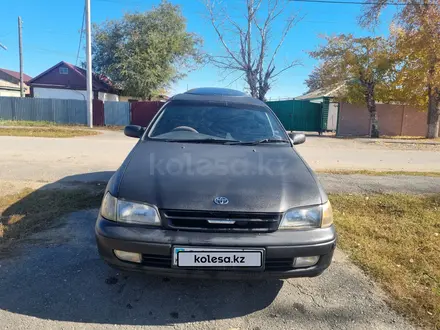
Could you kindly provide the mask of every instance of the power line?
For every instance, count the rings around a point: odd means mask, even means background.
[[[44,48],[42,48],[36,45],[26,45],[27,47],[27,49],[31,49],[37,51],[47,53],[60,55],[67,56],[74,58],[75,58],[75,53],[64,52],[56,50]],[[79,56],[80,59],[85,57],[83,56]]]
[[[139,1],[129,1],[124,0],[120,1],[116,0],[95,0],[95,1],[111,3],[116,4],[125,5],[129,4],[130,5],[145,5],[145,2]]]
[[[8,33],[0,35],[1,38],[3,38],[12,34],[12,32],[8,32]]]
[[[86,8],[84,5],[82,20],[82,24],[81,29],[79,42],[77,54],[76,59],[75,65],[79,64],[78,63],[79,56],[82,42],[82,38],[84,30],[85,14]]]
[[[288,1],[295,2],[301,2],[316,3],[337,4],[361,5],[380,5],[378,4],[385,5],[400,6],[413,5],[417,5],[419,4],[403,3],[386,2],[384,3],[375,1],[371,2],[367,1],[366,2],[358,1],[348,1],[328,0],[290,0]],[[433,3],[429,3],[426,5],[436,5]]]

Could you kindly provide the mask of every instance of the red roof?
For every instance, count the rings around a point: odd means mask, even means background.
[[[1,71],[19,80],[20,78],[20,73],[15,71],[4,69],[0,68],[0,72]],[[33,78],[28,75],[23,73],[23,77],[24,83],[26,83]]]
[[[32,86],[56,86],[68,89],[86,89],[86,70],[82,68],[66,62],[62,61],[35,77],[28,83]],[[117,90],[108,77],[99,74],[93,73],[92,77],[93,83],[93,91],[116,92]],[[67,75],[54,74],[55,70],[60,66],[64,66],[69,68],[71,72]]]

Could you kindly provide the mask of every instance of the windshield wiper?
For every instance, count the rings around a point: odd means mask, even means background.
[[[267,143],[290,143],[290,140],[280,139],[267,138],[265,139],[254,141],[241,141],[228,143],[228,144],[235,145],[255,145]]]
[[[197,143],[216,143],[220,144],[231,143],[236,143],[241,142],[237,140],[221,139],[210,138],[206,138],[204,139],[165,139],[162,141],[170,142]]]

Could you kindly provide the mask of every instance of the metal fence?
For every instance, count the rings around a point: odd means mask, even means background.
[[[326,129],[326,125],[328,113],[328,107],[325,113],[322,110],[322,104],[314,103],[308,101],[292,100],[286,100],[282,101],[275,101],[265,102],[270,107],[280,120],[287,131],[305,131],[320,132]]]
[[[151,121],[159,110],[163,106],[164,102],[156,101],[141,101],[139,102],[135,102],[131,103],[131,108],[132,118],[131,123],[135,125],[145,126],[144,127],[148,126]]]
[[[130,124],[130,103],[126,102],[114,102],[108,101],[104,103],[104,111],[105,125],[124,126]]]
[[[47,99],[8,97],[0,97],[0,119],[9,120],[43,121],[48,121],[66,124],[87,124],[87,106],[85,101],[77,100]]]

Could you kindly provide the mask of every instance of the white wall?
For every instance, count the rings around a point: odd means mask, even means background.
[[[86,91],[80,90],[58,89],[50,88],[34,87],[34,98],[43,98],[62,99],[87,100]]]
[[[336,131],[337,126],[338,114],[339,107],[339,103],[330,102],[329,104],[329,108],[327,126],[327,130]]]
[[[323,103],[323,98],[318,98],[320,99],[313,99],[307,101],[311,102],[312,103]],[[304,100],[305,101],[306,101],[308,100]]]
[[[119,96],[115,94],[106,93],[102,92],[99,92],[98,95],[98,99],[104,101],[114,101],[118,102],[119,100]]]
[[[10,82],[11,81],[0,79],[0,96],[9,97],[20,97],[20,93],[19,88],[20,88],[19,84]],[[26,85],[24,85],[25,91],[28,89]]]
[[[20,91],[11,90],[1,89],[0,90],[0,96],[5,97],[20,97]]]
[[[87,100],[87,92],[83,90],[60,89],[52,88],[34,87],[34,98],[42,98],[63,99]],[[119,96],[115,94],[106,93],[102,92],[98,92],[98,99],[104,101],[114,101],[119,102]]]
[[[60,89],[52,88],[34,87],[34,98],[44,98],[63,99],[87,100],[87,92],[83,90]],[[99,92],[97,98],[105,102],[106,101],[119,101],[118,95],[114,94]]]

